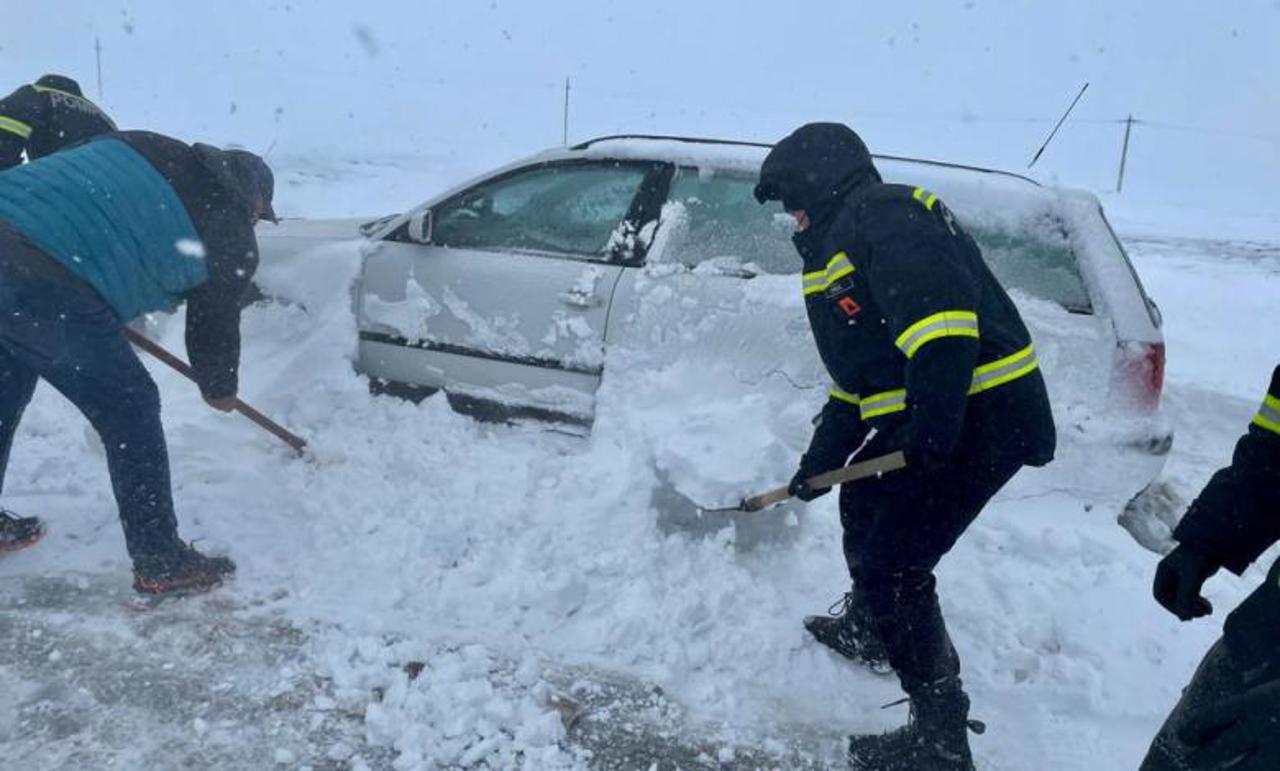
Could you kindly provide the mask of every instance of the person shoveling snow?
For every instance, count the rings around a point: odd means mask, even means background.
[[[806,627],[820,642],[855,660],[892,666],[909,698],[912,718],[906,727],[882,736],[852,736],[848,751],[851,768],[880,771],[971,771],[974,767],[966,731],[982,727],[969,719],[969,700],[961,685],[959,659],[948,636],[935,589],[934,569],[993,496],[1025,465],[1047,465],[1057,443],[1050,405],[1031,338],[1015,306],[985,264],[979,249],[936,195],[920,188],[883,183],[861,138],[842,124],[821,123],[802,126],[775,146],[764,161],[755,194],[760,203],[778,199],[797,222],[794,243],[804,263],[802,289],[812,334],[834,383],[789,491],[806,502],[828,491],[809,484],[816,475],[840,467],[861,447],[860,457],[877,457],[899,448],[905,456],[906,468],[842,486],[840,502],[845,554],[853,584],[840,617],[806,619]]]
[[[188,302],[186,341],[195,377],[206,403],[222,412],[233,409],[238,388],[240,299],[257,266],[256,220],[276,219],[271,204],[274,185],[271,171],[259,157],[245,151],[188,145],[156,133],[130,131],[102,135],[82,145],[0,173],[0,313],[6,320],[0,331],[0,482],[7,464],[17,425],[41,378],[79,407],[102,439],[134,575],[134,590],[148,594],[205,591],[236,569],[230,558],[206,556],[179,538],[157,387],[128,343],[125,324],[143,314]],[[7,516],[0,520],[1,540],[10,550],[34,543],[44,531],[37,520]]]

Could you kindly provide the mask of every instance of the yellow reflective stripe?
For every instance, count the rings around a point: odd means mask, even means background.
[[[931,210],[937,201],[937,195],[922,187],[918,187],[913,190],[913,199],[923,204],[927,210]]]
[[[46,86],[37,85],[33,85],[34,89],[39,92],[44,92],[60,94],[71,98],[85,100],[84,97],[59,89]]]
[[[0,129],[15,134],[23,139],[28,139],[32,132],[32,127],[25,123],[6,116],[0,116]]]
[[[1268,394],[1258,412],[1254,417],[1252,423],[1266,430],[1280,434],[1280,398]]]
[[[849,393],[832,384],[828,390],[829,397],[855,406],[860,406],[860,401],[858,395]]]
[[[1027,347],[1015,353],[976,368],[968,394],[973,395],[1002,385],[1022,377],[1038,369],[1038,358],[1032,344]],[[905,410],[907,393],[904,388],[861,397],[860,404],[861,417],[865,420],[884,415]],[[1275,430],[1280,431],[1279,423]]]
[[[924,318],[908,327],[895,341],[896,346],[909,358],[925,343],[942,337],[953,336],[979,337],[979,327],[976,313],[969,311],[943,311]]]
[[[825,270],[811,272],[803,274],[802,281],[802,291],[805,296],[825,291],[838,280],[855,272],[855,268],[848,258],[847,253],[842,251],[835,254],[829,261]]]
[[[905,410],[907,393],[906,389],[898,389],[872,395],[862,399],[860,406],[861,417],[865,420],[884,415]]]
[[[1032,345],[1029,345],[1023,349],[1011,355],[979,367],[975,371],[973,382],[969,391],[971,395],[993,388],[1019,378],[1035,370],[1038,366],[1038,358]]]

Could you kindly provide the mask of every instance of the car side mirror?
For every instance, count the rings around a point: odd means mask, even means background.
[[[427,208],[412,215],[408,223],[407,234],[411,241],[421,244],[429,244],[432,236],[433,224],[432,212]]]

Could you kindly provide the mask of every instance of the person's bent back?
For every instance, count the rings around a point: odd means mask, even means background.
[[[0,331],[0,482],[17,424],[39,378],[48,381],[84,413],[102,438],[139,591],[156,592],[209,588],[234,568],[230,560],[205,558],[178,538],[157,389],[125,338],[123,325],[143,313],[172,308],[187,300],[187,347],[196,379],[206,401],[220,410],[231,409],[238,387],[240,297],[255,271],[258,251],[252,225],[260,218],[272,219],[272,175],[261,159],[250,153],[185,143],[148,132],[119,132],[98,137],[82,145],[0,173],[0,313],[7,319]],[[39,537],[29,518],[24,533]]]

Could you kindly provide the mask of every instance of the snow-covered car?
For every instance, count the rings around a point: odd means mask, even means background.
[[[295,222],[261,231],[264,264],[310,244],[363,235],[363,263],[353,292],[359,339],[356,366],[380,390],[411,396],[443,389],[461,403],[499,405],[513,413],[591,424],[602,388],[625,372],[629,398],[670,405],[689,389],[703,403],[721,393],[775,388],[779,405],[801,402],[816,411],[827,381],[807,330],[790,219],[777,204],[759,206],[751,192],[768,145],[669,137],[619,136],[552,149],[467,182],[403,214],[368,223],[357,234],[354,222]],[[1021,308],[1035,339],[1062,435],[1081,461],[1097,459],[1095,450],[1120,450],[1133,471],[1123,483],[1131,492],[1157,475],[1172,438],[1158,411],[1164,366],[1161,319],[1092,194],[1048,188],[1015,174],[948,163],[876,156],[884,179],[926,188],[943,198],[978,242],[990,266]],[[686,378],[718,376],[720,386],[636,377],[683,364]],[[1117,462],[1111,452],[1096,477],[1112,480]]]

